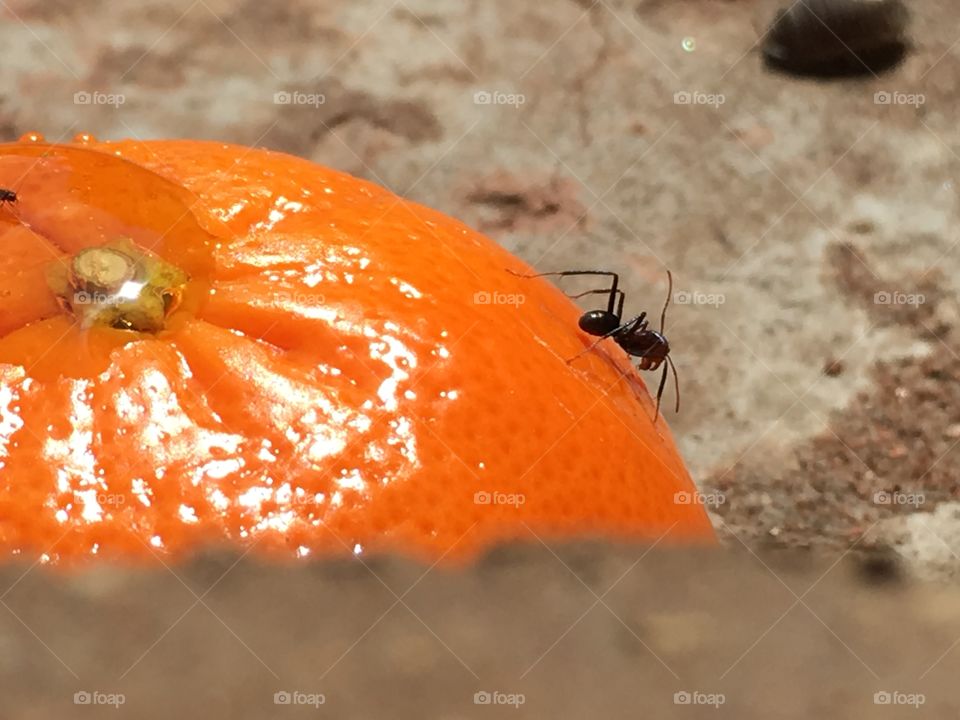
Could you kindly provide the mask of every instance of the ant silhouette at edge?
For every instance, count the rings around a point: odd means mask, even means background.
[[[625,295],[619,287],[619,274],[609,271],[583,270],[548,272],[527,275],[508,270],[513,275],[524,278],[532,278],[548,276],[600,276],[612,278],[611,287],[586,291],[578,294],[568,295],[572,300],[593,294],[608,294],[608,301],[606,310],[593,310],[585,312],[580,318],[578,324],[581,330],[599,339],[567,361],[568,364],[594,349],[603,339],[611,338],[629,355],[640,359],[637,369],[653,371],[664,365],[656,397],[655,423],[658,419],[661,400],[666,384],[668,368],[673,372],[676,397],[675,412],[679,412],[680,403],[679,384],[676,369],[670,356],[670,345],[664,334],[665,317],[672,293],[672,273],[667,269],[668,291],[662,311],[659,331],[650,329],[646,311],[623,323],[622,318]]]
[[[13,206],[18,200],[18,196],[16,192],[12,190],[4,188],[0,188],[0,206],[7,205]]]

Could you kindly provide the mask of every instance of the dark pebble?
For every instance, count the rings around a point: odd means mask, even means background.
[[[763,43],[762,52],[768,67],[793,75],[828,79],[874,75],[895,67],[903,60],[909,48],[906,31],[909,14],[901,0],[800,0],[790,7],[779,11]]]

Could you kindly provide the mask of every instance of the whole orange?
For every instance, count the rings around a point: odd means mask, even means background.
[[[663,420],[655,424],[652,400],[626,356],[608,340],[570,366],[564,361],[594,340],[577,330],[578,308],[548,282],[511,275],[531,271],[522,262],[463,224],[363,181],[285,154],[196,141],[98,142],[86,136],[66,146],[27,141],[0,146],[0,185],[17,193],[0,211],[0,549],[61,561],[96,554],[127,558],[185,551],[222,541],[303,556],[313,551],[402,551],[431,559],[467,557],[499,540],[596,536],[642,539],[711,539],[713,531]]]

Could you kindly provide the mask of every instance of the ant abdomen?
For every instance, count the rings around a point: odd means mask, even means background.
[[[603,310],[597,310],[584,313],[579,320],[578,325],[582,331],[594,336],[603,336],[612,332],[618,328],[620,324],[620,318],[614,314]]]

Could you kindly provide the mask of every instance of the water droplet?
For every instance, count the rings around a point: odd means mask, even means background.
[[[683,49],[687,52],[691,52],[695,51],[696,47],[696,42],[694,38],[690,36],[683,38],[681,45]]]
[[[45,137],[41,133],[35,132],[29,132],[20,136],[18,140],[20,142],[45,142]]]

